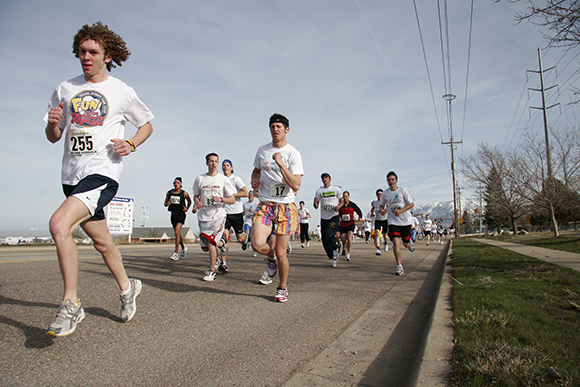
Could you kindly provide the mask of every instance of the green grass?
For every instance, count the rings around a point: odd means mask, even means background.
[[[554,237],[552,233],[543,232],[545,233],[531,233],[527,235],[523,235],[503,236],[503,235],[491,237],[502,241],[518,243],[540,247],[565,251],[576,253],[580,253],[580,237],[577,233],[571,234],[573,235],[562,234],[558,237]]]
[[[458,238],[453,241],[453,254],[450,262],[454,279],[454,325],[457,341],[454,351],[454,363],[453,382],[455,386],[580,386],[580,272],[565,268],[499,248],[481,243],[469,238]],[[548,374],[548,367],[554,367],[563,378],[555,381]]]

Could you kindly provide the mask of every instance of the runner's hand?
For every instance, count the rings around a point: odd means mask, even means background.
[[[115,138],[116,139],[111,139],[112,144],[113,142],[114,150],[121,156],[126,156],[130,154],[132,150],[131,145],[123,139]]]
[[[51,127],[52,128],[56,128],[61,120],[63,115],[64,102],[60,102],[59,106],[50,108],[49,112],[48,113],[48,123]]]

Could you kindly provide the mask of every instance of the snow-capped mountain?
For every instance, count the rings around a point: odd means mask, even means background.
[[[0,237],[14,236],[33,237],[37,236],[38,237],[46,236],[50,236],[50,231],[47,229],[38,228],[34,227],[23,229],[14,230],[16,229],[0,229]]]
[[[444,202],[436,201],[435,202],[423,205],[418,205],[416,204],[412,210],[420,221],[428,214],[432,220],[436,218],[439,219],[443,219],[445,225],[453,223],[453,201]],[[467,198],[460,198],[461,204],[461,208],[457,208],[460,218],[466,210],[470,216],[474,218],[477,216],[474,211],[475,209],[479,209],[479,203]]]

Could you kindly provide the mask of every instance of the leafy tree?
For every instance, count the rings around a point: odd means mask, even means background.
[[[484,216],[483,221],[487,228],[492,230],[497,229],[499,233],[500,228],[507,226],[509,223],[509,217],[501,204],[505,195],[501,186],[501,180],[499,174],[495,168],[492,168],[489,174],[488,182],[486,184],[485,192],[483,196],[486,203],[484,210]]]
[[[470,215],[468,211],[466,209],[463,213],[462,217],[463,223],[462,222],[463,231],[466,233],[472,230],[473,228],[472,220]]]

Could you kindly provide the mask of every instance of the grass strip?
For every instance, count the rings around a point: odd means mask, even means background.
[[[456,342],[453,358],[454,363],[453,382],[454,386],[580,386],[580,272],[548,263],[540,260],[479,242],[469,238],[456,238],[453,242],[453,252],[450,262],[454,279],[453,299]],[[555,379],[556,373],[562,377]]]

